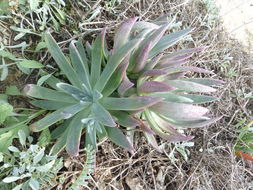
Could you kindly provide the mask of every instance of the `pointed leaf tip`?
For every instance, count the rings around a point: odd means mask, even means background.
[[[32,91],[33,85],[33,84],[28,84],[24,87],[23,92],[25,94],[27,94],[31,89]]]
[[[165,92],[177,89],[169,85],[165,84],[161,82],[153,81],[146,81],[138,88],[138,92],[141,93],[146,93],[161,92]]]
[[[33,132],[38,132],[38,129],[37,131],[36,127],[35,123],[34,123],[30,125],[30,130]]]

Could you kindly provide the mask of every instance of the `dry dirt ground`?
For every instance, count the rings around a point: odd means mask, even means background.
[[[233,149],[237,136],[236,130],[239,129],[235,126],[241,119],[246,118],[245,124],[253,119],[253,100],[244,96],[252,91],[253,87],[252,67],[249,66],[253,61],[253,56],[244,51],[243,45],[229,37],[218,16],[218,11],[212,0],[140,0],[137,2],[124,1],[112,11],[102,10],[100,15],[90,22],[83,25],[84,34],[87,29],[98,29],[108,25],[110,30],[109,37],[109,42],[113,32],[120,22],[129,17],[137,16],[142,20],[151,20],[156,18],[162,14],[169,14],[173,17],[176,17],[176,23],[171,31],[189,27],[195,28],[192,34],[192,38],[185,41],[170,49],[171,51],[188,47],[208,47],[205,51],[197,55],[191,60],[190,64],[197,65],[215,72],[214,78],[224,80],[226,84],[217,91],[216,96],[219,97],[219,101],[207,105],[214,116],[218,116],[223,115],[223,118],[217,123],[205,128],[186,131],[186,134],[196,136],[192,141],[195,145],[189,148],[190,154],[187,161],[179,154],[175,152],[175,160],[171,161],[165,153],[158,153],[149,146],[142,134],[137,133],[135,137],[135,146],[137,151],[132,157],[129,153],[107,141],[100,143],[99,149],[97,153],[97,168],[89,183],[89,189],[108,190],[248,190],[253,189],[253,165],[235,157]],[[78,158],[70,160],[66,158],[65,165],[68,171],[66,173],[68,183],[58,187],[59,190],[66,189],[81,169],[81,163],[84,163],[85,156],[84,154]],[[56,41],[63,41],[62,46],[67,45],[68,39],[73,39],[78,36],[66,28],[63,28]],[[84,14],[78,5],[78,0],[73,0],[72,11],[76,21]],[[103,5],[103,1],[99,0],[92,2],[91,6],[94,11],[98,5]],[[94,37],[89,34],[86,39]],[[160,140],[161,144],[166,142]]]

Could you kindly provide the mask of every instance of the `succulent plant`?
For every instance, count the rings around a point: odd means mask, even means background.
[[[50,34],[46,34],[45,38],[48,49],[61,70],[65,75],[69,83],[63,82],[59,79],[52,77],[46,81],[51,88],[43,87],[29,83],[23,90],[26,95],[38,99],[32,101],[32,104],[46,110],[56,110],[43,118],[31,125],[31,130],[35,132],[41,131],[58,122],[64,120],[63,126],[59,126],[52,134],[52,138],[60,138],[53,148],[52,153],[56,153],[66,146],[66,150],[70,155],[74,156],[78,155],[82,130],[86,128],[86,145],[91,144],[95,149],[96,145],[96,137],[102,138],[108,136],[112,141],[121,146],[126,148],[130,151],[133,151],[133,147],[116,124],[122,119],[115,117],[110,111],[140,111],[162,100],[162,98],[138,96],[125,98],[113,96],[109,97],[117,88],[120,83],[120,76],[115,71],[119,65],[124,59],[137,45],[142,39],[135,39],[128,42],[121,48],[112,55],[109,55],[105,49],[105,29],[96,39],[91,47],[90,56],[86,56],[84,47],[80,41],[71,43],[69,48],[70,54],[70,60],[66,57]]]
[[[193,78],[186,74],[193,72],[207,74],[214,74],[213,72],[201,68],[190,66],[185,66],[189,58],[195,53],[206,49],[202,47],[185,49],[174,52],[161,53],[186,36],[193,30],[191,29],[185,29],[169,34],[165,34],[171,23],[165,23],[160,20],[155,23],[141,22],[136,22],[136,18],[126,20],[115,35],[115,39],[120,38],[124,43],[114,45],[118,48],[129,40],[142,37],[143,39],[128,58],[128,69],[123,73],[124,79],[117,91],[121,97],[141,96],[152,97],[160,97],[164,100],[144,110],[138,117],[142,124],[142,128],[148,140],[155,148],[159,149],[155,140],[154,133],[165,139],[172,142],[192,140],[193,136],[184,136],[176,129],[195,128],[205,126],[217,121],[221,118],[211,118],[207,114],[209,109],[196,105],[214,101],[218,98],[206,95],[217,90],[212,87],[224,84],[221,80],[206,78]],[[122,40],[121,33],[129,33],[129,36],[125,35],[126,40]]]
[[[204,95],[197,95],[195,92],[208,93],[216,90],[210,86],[220,84],[221,81],[213,79],[191,78],[186,77],[189,71],[212,74],[212,72],[196,67],[182,66],[193,53],[203,50],[203,48],[184,49],[174,53],[161,53],[179,41],[190,33],[192,29],[187,29],[164,35],[172,23],[160,19],[153,23],[141,21],[137,22],[137,18],[131,18],[122,23],[115,35],[113,49],[109,52],[105,39],[105,28],[90,47],[88,43],[85,50],[81,40],[72,41],[69,48],[70,58],[64,55],[55,41],[48,32],[45,36],[46,43],[49,51],[66,78],[59,79],[52,76],[46,82],[50,88],[29,84],[23,89],[26,95],[33,98],[32,104],[46,110],[56,110],[31,125],[31,130],[35,132],[41,131],[54,124],[63,121],[52,133],[52,137],[58,139],[51,152],[56,153],[66,146],[67,153],[73,156],[78,155],[82,130],[86,130],[86,145],[92,145],[95,149],[97,138],[109,137],[115,143],[131,151],[135,150],[133,146],[125,136],[123,132],[130,128],[138,127],[143,130],[149,142],[158,149],[154,135],[155,133],[169,141],[180,141],[192,139],[179,133],[177,127],[181,128],[198,127],[214,122],[220,118],[210,119],[207,115],[207,109],[199,106],[191,105],[213,101],[215,98]]]

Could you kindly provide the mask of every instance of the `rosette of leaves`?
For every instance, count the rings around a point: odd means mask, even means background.
[[[141,21],[137,22],[137,18],[132,18],[125,21],[118,30],[115,35],[113,52],[119,50],[130,40],[141,37],[143,39],[138,45],[120,65],[117,71],[121,73],[123,79],[117,91],[121,97],[141,96],[146,97],[156,97],[163,98],[163,100],[137,114],[138,121],[130,127],[139,125],[144,132],[148,140],[155,148],[159,149],[154,135],[157,134],[161,137],[169,141],[174,142],[191,140],[193,136],[185,136],[180,133],[178,129],[195,128],[205,126],[217,121],[221,118],[211,118],[208,114],[208,109],[197,105],[214,101],[218,98],[207,95],[217,90],[213,87],[220,85],[224,82],[216,79],[208,78],[192,77],[188,74],[192,72],[211,75],[214,72],[192,66],[186,66],[187,61],[194,53],[205,50],[202,48],[193,48],[185,49],[174,52],[162,53],[167,49],[186,37],[193,29],[185,29],[167,34],[166,33],[172,23],[164,20],[165,17],[161,17],[153,23]]]
[[[45,110],[53,110],[48,115],[31,125],[31,130],[35,132],[41,131],[61,121],[65,121],[52,132],[52,139],[58,139],[52,150],[52,154],[58,153],[62,148],[66,147],[67,152],[72,156],[77,156],[78,154],[83,128],[86,132],[85,138],[86,146],[90,145],[95,149],[98,136],[99,139],[106,137],[106,136],[118,145],[128,149],[129,151],[133,151],[133,147],[119,127],[119,125],[130,117],[130,113],[138,112],[161,101],[163,98],[142,96],[120,97],[114,93],[118,87],[122,79],[121,75],[118,71],[119,66],[141,41],[141,38],[130,40],[117,50],[110,54],[106,48],[105,37],[105,28],[91,46],[84,47],[81,41],[72,41],[69,48],[70,56],[65,56],[55,41],[48,32],[45,36],[45,40],[49,51],[66,78],[61,79],[54,77],[50,77],[46,82],[49,87],[43,87],[32,84],[28,84],[23,91],[26,95],[34,99],[31,103],[36,106]],[[113,114],[117,111],[126,114],[118,116]]]

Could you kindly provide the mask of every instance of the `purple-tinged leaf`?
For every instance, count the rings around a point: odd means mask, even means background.
[[[206,49],[205,47],[201,47],[197,48],[193,48],[180,50],[176,52],[170,54],[164,57],[166,59],[172,59],[176,57],[186,55],[195,53],[200,52]]]
[[[110,138],[110,140],[119,146],[120,146],[127,149],[128,150],[129,150],[132,154],[135,150],[133,146],[126,137],[121,130],[116,127],[105,127],[106,130],[109,138]]]
[[[23,93],[28,96],[35,98],[42,99],[50,100],[60,102],[72,103],[76,103],[77,101],[71,96],[63,92],[61,92],[54,90],[39,86],[32,84],[27,84],[23,90]]]
[[[208,109],[203,107],[186,104],[177,103],[167,102],[163,102],[165,101],[158,103],[151,107],[149,109],[157,114],[160,114],[164,116],[172,119],[177,118],[197,118],[201,117],[207,113],[208,111]]]
[[[133,83],[129,80],[127,76],[125,76],[123,80],[118,89],[118,94],[119,92],[120,96],[123,96],[125,92],[134,86],[134,83]]]
[[[156,92],[166,92],[177,89],[169,85],[165,84],[161,82],[153,81],[145,81],[137,90],[139,91],[137,92],[141,94],[145,93],[144,94]]]
[[[162,35],[157,43],[156,41],[155,47],[154,45],[151,51],[150,50],[149,56],[150,58],[156,55],[175,44],[179,41],[181,40],[190,33],[193,29],[185,29],[163,36],[162,38]],[[168,27],[170,25],[169,23]]]
[[[148,58],[148,54],[151,48],[152,43],[151,42],[149,43],[143,47],[143,50],[142,48],[136,58],[136,64],[133,70],[133,73],[137,73],[141,71],[142,71],[142,70],[145,66],[146,62]]]
[[[169,57],[169,58],[166,56],[162,57],[164,58],[158,63],[164,64],[162,63],[170,62],[181,61],[189,59],[191,57],[192,57],[193,54],[183,54],[185,55],[180,55],[173,57]]]
[[[136,20],[139,18],[135,17],[133,18],[127,19],[127,20],[123,22],[117,31],[116,31],[114,39],[114,44],[113,48],[114,52],[115,52],[125,44],[126,44],[126,43],[129,39],[130,33],[133,27],[136,22]]]
[[[217,79],[201,78],[185,78],[180,80],[189,81],[196,83],[208,86],[216,86],[224,84],[224,81],[219,80]]]
[[[135,111],[144,109],[156,104],[159,102],[160,102],[164,99],[162,98],[150,97],[138,96],[137,97],[121,98],[106,97],[101,100],[100,101],[104,108],[108,110],[126,110]]]
[[[145,77],[153,77],[162,75],[166,75],[168,73],[161,69],[153,69],[151,70],[145,71],[140,77],[140,78]]]
[[[116,123],[117,123],[122,126],[127,127],[135,127],[140,125],[139,120],[138,120],[131,115],[127,112],[121,111],[111,111],[111,114],[117,118]]]
[[[122,81],[126,72],[127,68],[129,64],[128,55],[120,64],[107,83],[103,91],[102,92],[103,96],[108,96],[112,93],[118,88]]]
[[[173,87],[178,88],[176,89],[180,91],[193,92],[203,92],[205,93],[214,92],[217,90],[211,87],[196,83],[190,81],[176,80],[167,80],[162,82],[164,82],[164,83]]]
[[[136,46],[140,43],[141,39],[135,39],[128,42],[121,48],[111,56],[110,57],[101,75],[94,88],[100,92],[102,92],[102,91],[110,78],[117,68],[119,64],[123,61]]]
[[[133,32],[144,30],[154,30],[159,28],[159,26],[155,24],[149,22],[143,21],[137,21],[134,25],[132,29],[132,33]]]
[[[174,94],[166,92],[158,93],[160,92],[156,93],[149,94],[149,96],[156,97],[164,98],[164,101],[169,102],[184,103],[193,104],[194,101],[189,97],[189,99],[186,95],[186,97],[180,94]]]
[[[194,137],[187,137],[183,136],[176,130],[171,126],[164,126],[164,123],[158,122],[157,124],[157,118],[158,120],[159,116],[154,117],[153,118],[154,114],[148,110],[147,109],[144,113],[146,119],[153,131],[161,137],[169,141],[175,141],[173,142],[188,140],[190,140]],[[169,129],[169,133],[164,132],[164,131],[165,127]],[[166,132],[167,130],[167,129],[165,130]]]
[[[193,136],[182,136],[184,135],[176,136],[165,135],[161,138],[165,138],[164,139],[169,141],[170,142],[176,142],[189,141],[193,139],[195,137]]]
[[[144,134],[149,144],[159,152],[162,153],[162,151],[159,146],[154,136],[155,135],[150,134],[146,132],[144,132]]]
[[[201,104],[205,103],[212,102],[218,99],[217,97],[208,96],[193,94],[180,94],[180,96],[191,99],[192,100],[191,104]],[[186,101],[185,103],[187,103]]]
[[[153,130],[148,126],[148,123],[145,123],[141,121],[139,121],[139,126],[141,130],[149,134],[155,135],[153,134],[155,134]]]
[[[172,23],[167,23],[165,24],[155,31],[154,32],[151,36],[144,41],[143,47],[145,46],[149,43],[151,43],[150,46],[151,49],[153,49],[153,47],[157,44],[159,40],[161,40],[162,37],[170,25]]]
[[[169,73],[182,72],[186,71],[186,72],[190,71],[199,73],[210,74],[214,74],[213,72],[208,70],[197,67],[189,66],[183,66],[179,67],[174,67],[166,68],[165,70]]]
[[[175,120],[172,124],[175,126],[185,128],[198,128],[202,127],[207,126],[216,122],[222,118],[222,116],[219,117],[211,119],[201,119],[192,121],[190,120],[191,121],[183,120],[185,121]]]
[[[155,68],[158,69],[167,69],[172,68],[172,69],[176,67],[180,67],[182,65],[187,63],[187,60],[178,60],[180,61],[175,61],[161,62],[157,64]]]
[[[156,123],[155,127],[159,127],[162,131],[171,136],[181,136],[181,135],[172,124],[171,124],[155,113],[154,112],[150,112],[150,116],[151,116],[154,123]]]
[[[159,63],[160,60],[163,56],[163,54],[159,54],[159,55],[153,58],[149,61],[146,63],[144,70],[147,71],[152,69],[156,67],[155,66]]]
[[[165,33],[169,26],[169,24],[165,24],[158,29],[153,32],[149,37],[145,38],[145,39],[141,44],[139,48],[133,53],[130,59],[130,64],[128,70],[131,71],[132,71],[137,64],[137,59],[141,52],[147,45],[148,44],[150,44],[149,49],[152,49],[156,44],[162,37],[164,33]]]
[[[173,73],[166,76],[166,80],[176,80],[184,77],[188,72],[176,72],[178,73]]]

